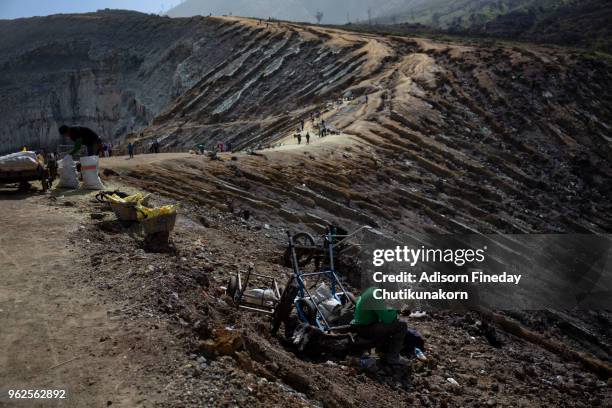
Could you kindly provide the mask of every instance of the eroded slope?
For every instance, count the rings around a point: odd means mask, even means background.
[[[264,217],[302,223],[317,228],[331,221],[348,226],[370,224],[391,231],[467,232],[471,231],[515,233],[610,230],[610,135],[610,63],[575,52],[538,47],[477,47],[398,37],[380,37],[284,23],[265,25],[246,19],[226,19],[217,43],[222,48],[229,38],[243,38],[231,57],[204,76],[137,138],[161,138],[168,149],[204,142],[212,147],[219,141],[231,142],[235,150],[242,148],[271,147],[259,156],[227,155],[218,163],[196,158],[147,168],[147,187],[224,208],[249,207],[260,211]],[[302,119],[313,134],[312,113],[322,110],[324,119],[342,135],[313,141],[310,146],[293,146],[292,134]],[[338,103],[340,96],[352,96]]]

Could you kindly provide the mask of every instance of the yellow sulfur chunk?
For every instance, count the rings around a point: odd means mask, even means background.
[[[178,205],[169,205],[158,208],[148,208],[139,204],[137,207],[138,215],[139,220],[155,218],[160,216],[173,214],[177,212]]]
[[[115,194],[109,195],[107,197],[110,201],[116,203],[125,204],[132,203],[137,204],[149,197],[148,196],[147,194],[146,196],[141,193],[138,193],[133,195],[123,198],[120,197]]]

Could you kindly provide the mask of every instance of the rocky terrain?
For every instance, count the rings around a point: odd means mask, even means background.
[[[201,76],[207,67],[200,67],[202,61],[208,61],[208,50],[203,46],[214,33],[216,24],[202,24],[200,18],[175,20],[131,12],[107,11],[92,14],[74,15],[59,15],[37,18],[0,21],[0,118],[0,153],[13,151],[22,144],[37,148],[53,149],[59,143],[58,124],[75,123],[95,128],[103,139],[117,141],[129,131],[143,127],[174,98],[192,86],[195,80],[192,75]],[[220,50],[227,53],[232,50]]]
[[[153,124],[131,138],[137,140],[161,138],[166,149],[189,147],[203,141],[211,148],[219,141],[231,142],[233,150],[283,146],[237,160],[208,162],[199,158],[146,169],[145,187],[223,207],[247,206],[289,222],[323,226],[332,219],[349,226],[368,224],[390,231],[467,232],[508,233],[610,231],[609,213],[610,143],[609,62],[578,53],[534,46],[514,47],[459,45],[414,38],[382,37],[282,23],[261,26],[256,21],[225,18],[215,48],[230,48],[235,40],[243,45],[233,53],[233,58],[218,65],[153,120]],[[294,129],[302,120],[313,135],[312,114],[318,111],[341,134],[313,141],[309,148],[292,148]]]
[[[154,203],[180,202],[181,214],[170,250],[160,253],[145,250],[138,228],[123,228],[94,197],[56,193],[47,200],[43,195],[36,204],[82,215],[79,227],[68,236],[83,256],[75,275],[100,297],[126,304],[119,317],[134,322],[127,349],[143,350],[143,340],[167,325],[174,339],[167,355],[147,345],[157,361],[148,360],[136,375],[154,379],[138,396],[165,406],[239,405],[374,406],[418,405],[427,406],[610,406],[610,316],[608,312],[529,313],[487,314],[430,313],[424,320],[408,319],[426,338],[429,363],[415,362],[408,371],[367,373],[359,369],[351,356],[299,354],[280,336],[270,335],[268,316],[238,312],[223,293],[229,277],[250,264],[284,282],[290,272],[282,260],[285,230],[319,232],[331,223],[349,231],[367,224],[390,236],[405,237],[420,233],[608,233],[612,230],[611,179],[611,61],[579,51],[533,45],[503,45],[487,42],[458,42],[352,32],[333,28],[231,17],[172,19],[121,12],[101,13],[0,23],[0,30],[14,40],[0,40],[3,69],[0,78],[2,148],[25,143],[58,143],[52,129],[62,120],[90,125],[109,139],[136,144],[137,159],[102,159],[104,181],[110,187],[154,192]],[[230,143],[233,151],[212,156],[186,153],[200,142],[210,150],[220,142]],[[184,153],[143,155],[152,140],[159,140],[163,151]],[[298,144],[293,135],[302,122],[311,139]],[[333,132],[319,138],[316,125],[323,119]],[[19,24],[36,26],[36,35],[19,30]],[[48,68],[50,60],[67,64]],[[61,26],[60,34],[47,34]]]
[[[137,225],[127,229],[116,221],[106,206],[89,197],[58,197],[42,204],[57,210],[83,215],[96,214],[95,220],[85,220],[69,238],[71,245],[85,252],[73,275],[75,279],[93,288],[98,297],[124,306],[113,309],[111,317],[130,323],[126,334],[114,333],[100,341],[133,350],[128,359],[133,377],[147,379],[134,396],[142,406],[307,406],[311,407],[372,406],[521,406],[567,406],[578,407],[607,406],[612,400],[611,384],[578,362],[502,330],[484,326],[478,313],[458,314],[447,312],[430,313],[419,319],[402,317],[425,336],[429,361],[416,362],[404,370],[383,369],[376,372],[362,371],[356,356],[328,353],[313,355],[298,352],[282,337],[269,334],[269,316],[237,310],[224,291],[230,276],[251,266],[284,282],[290,272],[281,261],[285,234],[283,226],[269,225],[254,217],[249,219],[220,210],[183,201],[170,252],[157,253],[145,250]],[[610,313],[602,311],[569,316],[547,312],[507,315],[526,327],[544,334],[546,339],[580,349],[589,343],[580,330],[596,335],[600,340],[599,358],[609,359]],[[116,176],[108,176],[104,181],[113,188],[132,189],[116,183]],[[155,204],[169,202],[166,197],[154,195]],[[125,166],[110,162],[107,168],[119,170]],[[177,339],[167,344],[167,338],[168,334]]]
[[[608,1],[594,0],[572,1],[562,3],[559,7],[547,9],[529,8],[502,14],[489,21],[470,25],[467,29],[467,33],[474,34],[516,39],[533,42],[546,43],[585,48],[600,51],[610,54],[612,50],[611,34],[609,22],[612,17],[612,6]]]

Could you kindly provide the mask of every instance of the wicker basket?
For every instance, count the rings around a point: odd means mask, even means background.
[[[138,214],[136,209],[136,205],[133,203],[118,203],[110,202],[110,206],[117,217],[120,221],[131,222],[138,221]]]
[[[157,217],[142,220],[141,224],[142,224],[144,231],[146,235],[151,235],[163,232],[167,232],[170,233],[174,229],[177,217],[177,213],[175,211],[174,213],[165,215],[161,215]]]
[[[136,208],[137,204],[132,202],[133,203],[117,203],[109,200],[108,203],[115,214],[120,221],[131,222],[138,221],[138,214]],[[147,206],[151,197],[146,196],[143,200],[139,201],[141,205]]]

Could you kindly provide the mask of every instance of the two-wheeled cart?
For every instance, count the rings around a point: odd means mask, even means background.
[[[335,270],[335,251],[343,245],[347,239],[355,235],[361,229],[349,234],[337,235],[334,227],[329,227],[324,236],[322,245],[317,246],[312,236],[306,233],[300,233],[293,236],[288,232],[288,243],[287,252],[293,271],[292,275],[281,296],[273,315],[271,330],[273,334],[279,330],[281,323],[286,323],[289,319],[294,305],[300,322],[311,324],[326,332],[331,331],[334,327],[327,317],[328,313],[324,309],[315,293],[315,286],[322,281],[329,283],[330,298],[335,300],[342,305],[349,303],[354,304],[353,296],[344,287]],[[315,258],[316,267],[314,272],[306,272],[302,269]],[[312,280],[316,281],[313,285]]]
[[[9,185],[14,184],[18,185],[19,190],[28,190],[30,187],[30,182],[36,181],[40,181],[42,186],[42,190],[46,191],[51,188],[54,178],[52,169],[47,166],[40,164],[35,170],[17,171],[4,170],[0,167],[0,185]]]

